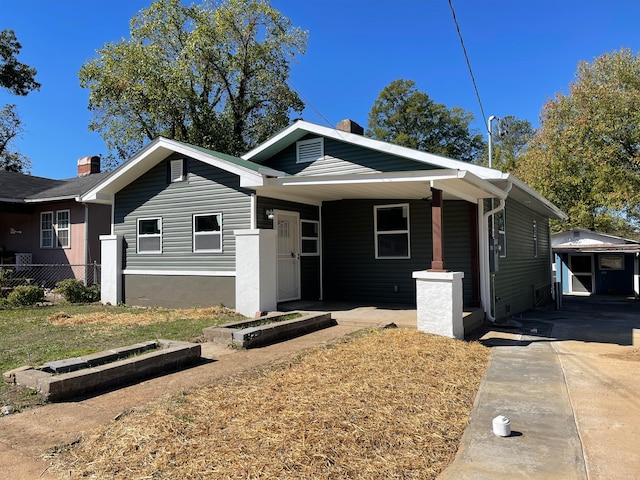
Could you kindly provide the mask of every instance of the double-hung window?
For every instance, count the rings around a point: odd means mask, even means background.
[[[41,248],[53,248],[54,231],[53,228],[53,212],[41,212],[40,240],[40,244]]]
[[[70,210],[60,210],[55,212],[51,211],[41,212],[40,217],[40,248],[70,248]]]
[[[406,259],[410,258],[410,237],[409,208],[409,204],[374,206],[375,249],[375,258],[380,259]]]
[[[319,221],[301,220],[301,256],[316,256],[320,254],[319,245]]]
[[[137,230],[137,249],[138,253],[162,253],[162,218],[143,218],[138,219]]]
[[[222,213],[213,213],[211,214],[198,214],[193,216],[193,252],[216,253],[222,253]]]

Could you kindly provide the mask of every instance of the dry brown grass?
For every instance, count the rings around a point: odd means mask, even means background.
[[[75,478],[86,478],[275,479],[388,479],[434,479],[453,459],[489,358],[489,350],[477,343],[467,343],[405,329],[389,329],[370,333],[333,346],[313,349],[285,365],[228,379],[222,383],[179,393],[166,400],[133,412],[96,431],[58,457],[57,470]]]
[[[234,310],[223,307],[208,307],[210,308],[175,309],[175,310],[155,308],[141,308],[126,312],[120,313],[116,313],[108,311],[94,312],[85,314],[69,315],[64,312],[57,312],[48,318],[55,326],[68,326],[106,324],[115,326],[132,325],[147,325],[165,321],[167,322],[182,319],[205,319],[223,316],[231,317],[236,316],[240,317]]]

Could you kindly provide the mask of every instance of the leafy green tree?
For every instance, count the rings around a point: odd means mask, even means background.
[[[39,90],[40,84],[35,80],[36,70],[18,61],[17,58],[22,48],[15,35],[14,30],[2,30],[0,34],[0,87],[15,95],[25,96],[34,90]],[[0,111],[0,169],[19,172],[29,169],[30,163],[29,159],[25,156],[12,150],[13,141],[23,133],[22,123],[16,111],[16,106],[7,104]]]
[[[380,92],[369,113],[366,135],[373,138],[416,149],[465,161],[473,161],[484,148],[482,136],[470,130],[470,125],[473,120],[473,114],[457,107],[449,109],[443,104],[436,103],[425,93],[416,89],[414,81],[399,79],[393,81]]]
[[[570,217],[569,223],[555,228],[582,227],[615,234],[628,235],[638,231],[640,213],[640,59],[627,48],[598,56],[591,64],[583,61],[578,64],[575,82],[570,83],[568,94],[558,93],[542,107],[541,126],[534,138],[528,151],[519,161],[515,172],[518,177],[527,182],[564,210]]]
[[[110,151],[115,152],[119,160],[127,158],[147,141],[160,135],[231,154],[239,154],[254,146],[290,123],[290,114],[302,111],[304,105],[296,93],[287,84],[291,64],[299,53],[304,53],[307,35],[271,6],[267,0],[224,0],[216,4],[186,6],[179,0],[158,0],[131,20],[130,38],[104,45],[98,52],[98,57],[85,63],[79,73],[81,87],[90,89],[89,106],[94,115],[89,129],[101,133]]]
[[[491,164],[493,168],[509,172],[515,170],[519,157],[526,152],[527,148],[533,137],[534,131],[529,121],[519,119],[513,116],[506,116],[501,118],[498,124],[492,123],[492,160]],[[488,153],[481,156],[478,163],[485,166],[489,166]]]

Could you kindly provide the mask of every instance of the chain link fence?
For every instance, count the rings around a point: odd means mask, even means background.
[[[95,285],[100,283],[100,265],[96,263],[90,264],[78,264],[74,265],[66,264],[24,264],[4,264],[0,265],[0,296],[4,296],[16,287],[24,285],[34,285],[42,287],[46,289],[53,289],[59,281],[70,279],[76,279],[82,281],[88,286]]]

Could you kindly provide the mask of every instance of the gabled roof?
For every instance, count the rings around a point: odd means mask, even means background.
[[[174,140],[163,137],[158,137],[146,146],[111,173],[108,177],[84,194],[81,200],[100,203],[111,203],[113,195],[149,170],[174,152],[184,155],[210,165],[240,176],[240,186],[250,186],[261,185],[263,181],[263,176],[284,176],[284,172],[279,172],[247,160]]]
[[[50,201],[76,199],[106,177],[109,173],[97,173],[80,177],[58,180],[28,175],[21,173],[4,171],[0,170],[0,202],[11,203],[36,203]]]
[[[585,253],[602,252],[640,252],[640,241],[612,235],[606,233],[598,232],[582,228],[574,228],[574,229],[556,233],[551,235],[551,241],[553,250],[559,253],[564,252],[581,252]]]
[[[309,134],[317,135],[358,146],[375,151],[392,155],[444,170],[455,170],[469,172],[475,177],[503,190],[511,190],[508,196],[526,205],[533,210],[548,217],[564,220],[568,218],[562,211],[541,195],[511,174],[466,162],[424,152],[332,128],[326,127],[303,121],[297,121],[257,147],[243,155],[243,159],[258,163],[266,161],[274,155]],[[488,197],[499,198],[504,195],[496,195],[492,188],[484,187]],[[418,164],[416,170],[423,170]]]
[[[466,170],[483,179],[499,179],[505,176],[501,171],[409,148],[401,146],[332,128],[326,127],[300,120],[289,126],[273,137],[242,156],[242,158],[253,162],[260,163],[265,161],[291,144],[299,140],[309,133],[360,146],[372,150],[393,155],[440,168],[456,170]]]

